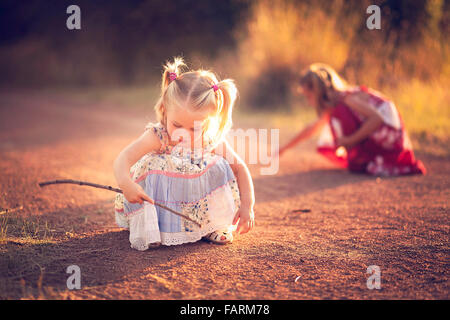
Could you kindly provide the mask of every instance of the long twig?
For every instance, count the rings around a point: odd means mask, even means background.
[[[120,193],[124,193],[121,189],[94,183],[89,182],[70,179],[63,179],[59,180],[56,180],[41,182],[39,184],[40,187],[42,187],[53,184],[73,184],[84,185],[108,190]],[[202,227],[202,225],[198,222],[185,215],[170,208],[162,204],[155,202],[154,201],[154,205],[158,206],[168,211],[184,218],[196,224],[200,227]]]
[[[102,185],[94,183],[76,180],[70,179],[61,179],[59,180],[54,180],[50,181],[40,182],[39,185],[41,187],[52,184],[61,184],[65,183],[74,184],[85,185],[94,187],[99,188],[108,189],[106,190],[114,191],[119,193],[123,193],[121,189],[116,188],[109,186]]]

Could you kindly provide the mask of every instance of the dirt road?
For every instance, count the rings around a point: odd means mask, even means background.
[[[413,299],[449,299],[449,237],[450,159],[418,154],[429,170],[428,176],[411,176],[388,179],[349,174],[334,167],[314,153],[313,144],[305,144],[285,155],[277,176],[261,176],[257,166],[251,166],[256,190],[256,226],[250,233],[239,236],[232,245],[218,246],[204,242],[161,248],[140,252],[130,248],[127,231],[116,227],[113,214],[114,192],[72,185],[50,186],[40,189],[37,182],[59,178],[79,179],[115,186],[111,163],[122,148],[141,133],[144,125],[153,117],[150,109],[145,115],[140,107],[129,111],[118,106],[101,103],[77,103],[61,96],[26,92],[2,92],[0,96],[0,208],[17,210],[0,216],[2,227],[8,226],[0,243],[0,298],[115,299]],[[66,267],[77,264],[81,269],[81,290],[68,290]],[[378,265],[381,271],[381,290],[368,290],[366,283],[369,276],[366,271],[369,265]],[[293,132],[281,129],[283,140]],[[246,126],[236,118],[235,127]]]

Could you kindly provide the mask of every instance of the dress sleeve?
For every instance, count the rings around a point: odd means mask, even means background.
[[[159,140],[161,144],[160,152],[166,150],[169,144],[169,140],[167,132],[164,126],[160,123],[154,123],[150,122],[145,126],[144,130],[151,130],[155,133]]]

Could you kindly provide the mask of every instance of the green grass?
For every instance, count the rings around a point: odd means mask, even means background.
[[[41,221],[39,217],[24,217],[20,216],[15,213],[3,213],[0,217],[0,243],[10,241],[15,242],[19,242],[22,244],[39,244],[51,242],[53,234],[53,230],[50,226],[47,221]]]

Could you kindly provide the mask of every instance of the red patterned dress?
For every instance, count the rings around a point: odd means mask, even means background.
[[[366,92],[369,96],[369,103],[383,119],[383,124],[378,128],[367,138],[351,148],[345,149],[336,147],[336,142],[340,137],[351,135],[361,127],[365,120],[364,116],[356,112],[341,101],[333,108],[330,115],[329,126],[326,126],[319,140],[318,151],[336,164],[353,172],[358,172],[381,176],[393,176],[411,174],[425,174],[426,170],[422,162],[415,159],[411,144],[400,115],[393,102],[364,86],[361,86],[346,92],[344,96],[357,92]]]

